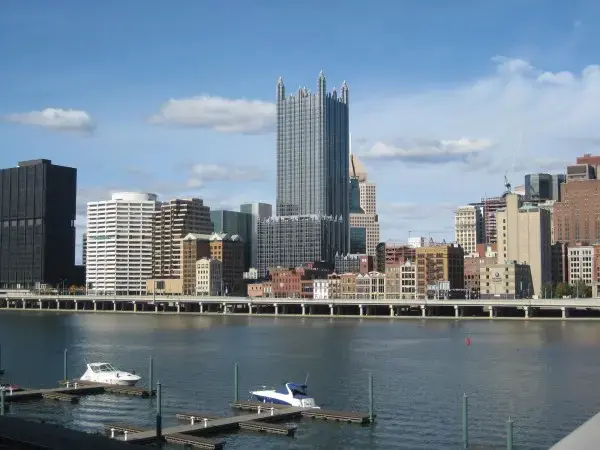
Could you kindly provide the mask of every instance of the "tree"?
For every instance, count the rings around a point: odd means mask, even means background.
[[[554,294],[554,298],[562,298],[566,296],[570,296],[572,291],[571,287],[569,284],[565,283],[558,283],[556,286]]]

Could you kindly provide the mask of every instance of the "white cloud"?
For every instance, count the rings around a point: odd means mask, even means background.
[[[468,162],[469,158],[482,152],[488,150],[493,146],[492,142],[486,139],[475,140],[467,138],[463,138],[456,140],[445,140],[407,139],[397,139],[395,143],[376,142],[374,146],[369,150],[360,156],[370,159],[400,160],[411,163],[443,163],[460,161],[464,162]]]
[[[245,166],[210,164],[195,164],[190,170],[190,176],[185,184],[189,188],[196,188],[203,187],[207,182],[222,181],[234,181],[245,182],[260,181],[265,178],[265,174],[263,170],[255,167]]]
[[[591,64],[577,72],[564,67],[552,71],[537,67],[527,60],[496,57],[487,75],[457,84],[418,89],[394,95],[379,93],[376,107],[370,102],[354,103],[352,113],[352,135],[366,138],[367,142],[354,148],[357,154],[366,154],[369,165],[369,178],[378,184],[378,200],[381,205],[399,203],[407,205],[449,203],[458,205],[476,201],[484,196],[500,195],[504,189],[504,174],[514,186],[523,184],[523,175],[532,172],[560,172],[579,155],[588,152],[597,154],[600,138],[600,65]],[[436,228],[437,223],[452,224],[452,210],[431,210],[429,217],[420,209],[402,215],[381,208],[382,238],[404,235],[417,228]]]
[[[86,111],[69,109],[68,110],[57,108],[47,108],[41,111],[34,111],[23,113],[17,113],[9,114],[3,117],[3,121],[28,125],[40,126],[55,131],[78,131],[91,132],[95,127],[91,117]]]
[[[203,95],[202,96],[180,99],[171,99],[163,106],[158,114],[150,118],[150,122],[156,124],[204,128],[226,133],[235,133],[256,134],[267,133],[273,131],[275,116],[275,107],[273,103],[256,100],[234,99]]]

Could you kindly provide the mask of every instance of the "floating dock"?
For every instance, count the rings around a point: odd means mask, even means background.
[[[95,386],[85,385],[87,386],[69,387],[64,387],[44,389],[26,389],[18,391],[7,392],[5,396],[5,402],[11,402],[33,400],[38,400],[45,397],[48,398],[55,397],[52,399],[57,399],[62,396],[62,399],[66,399],[66,396],[75,397],[85,395],[94,395],[101,394],[105,391],[101,385]]]
[[[240,424],[248,422],[272,421],[293,419],[299,417],[303,408],[290,407],[284,409],[255,414],[250,414],[204,421],[200,423],[192,425],[183,425],[166,428],[162,430],[162,435],[167,440],[171,435],[186,434],[190,434],[195,435],[234,431],[241,428]],[[157,434],[156,429],[132,434],[127,436],[127,442],[140,443],[147,443],[157,439]],[[250,427],[254,427],[251,423]]]
[[[267,418],[261,421],[253,421],[241,422],[238,424],[240,430],[268,433],[293,437],[296,431],[296,426],[291,427],[269,423]],[[220,418],[201,413],[180,413],[175,416],[181,420],[189,421],[193,424],[197,422],[203,423],[205,420],[210,421],[219,419]]]
[[[197,448],[213,450],[220,450],[224,448],[225,442],[201,438],[192,435],[178,434],[173,434],[165,436],[165,440],[170,443],[174,443]],[[117,433],[123,435],[123,440],[129,442],[130,433],[141,433],[146,431],[145,429],[133,426],[120,424],[105,424],[104,429],[111,438],[115,438]]]
[[[79,403],[80,396],[68,394],[63,393],[49,392],[50,393],[46,393],[42,394],[42,398],[51,400],[67,402],[72,404],[76,404]]]
[[[369,414],[350,412],[333,411],[311,408],[302,408],[299,416],[308,418],[334,421],[351,423],[364,424],[370,423],[370,419]],[[252,401],[238,401],[232,403],[232,408],[242,410],[258,411],[260,407],[261,411],[269,410],[272,408],[278,411],[284,411],[290,407],[285,405],[265,403]]]
[[[78,380],[73,380],[69,381],[61,381],[58,383],[62,386],[78,386],[103,387],[103,393],[122,394],[122,395],[139,396],[145,398],[157,395],[156,391],[147,389],[147,388],[135,386],[129,386],[105,384],[91,382]]]

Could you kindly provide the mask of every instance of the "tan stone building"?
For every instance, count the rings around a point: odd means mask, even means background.
[[[371,272],[367,274],[358,274],[356,277],[356,298],[359,299],[381,300],[385,299],[385,274],[377,272]]]
[[[504,264],[492,263],[485,263],[480,266],[480,290],[480,299],[504,299],[527,298],[530,292],[532,282],[530,266],[513,262],[509,262]]]
[[[146,293],[149,295],[181,295],[182,291],[182,279],[178,278],[177,279],[169,278],[164,279],[150,279],[146,280]]]
[[[455,242],[463,248],[465,254],[469,254],[475,252],[478,244],[483,242],[483,223],[481,210],[478,206],[472,205],[458,207],[455,212]]]
[[[552,265],[550,213],[546,210],[529,204],[522,205],[518,195],[514,194],[506,194],[506,207],[497,211],[496,216],[498,243],[498,263],[503,263],[507,261],[515,261],[520,264],[526,264],[530,266],[532,279],[532,287],[529,292],[533,296],[541,295],[543,284],[551,282]]]
[[[223,294],[222,264],[220,260],[212,258],[200,258],[196,263],[196,295],[205,296],[218,296]]]
[[[357,274],[351,273],[340,274],[340,281],[341,299],[355,299],[357,294]]]
[[[197,198],[189,199],[175,199],[159,204],[158,209],[154,212],[153,223],[153,278],[180,278],[181,272],[181,240],[190,233],[194,233],[210,235],[213,231],[213,226],[210,217],[210,208],[204,205],[202,200]]]
[[[199,259],[211,257],[211,249],[209,245],[211,234],[196,234],[190,233],[182,239],[181,246],[181,268],[182,290],[182,294],[187,295],[195,295],[196,289],[196,263]]]
[[[408,261],[398,266],[392,266],[386,269],[385,278],[385,293],[387,299],[413,299],[417,298],[416,288],[417,276],[417,266],[415,262]]]
[[[245,286],[243,282],[244,264],[244,243],[242,239],[239,235],[229,235],[225,233],[213,233],[210,238],[210,256],[222,262],[222,275],[225,295],[239,295],[244,293]]]

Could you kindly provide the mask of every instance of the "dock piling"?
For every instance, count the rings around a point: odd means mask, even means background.
[[[234,402],[237,402],[239,399],[239,368],[238,363],[234,363]]]
[[[6,393],[5,390],[0,390],[0,416],[4,416],[5,412],[5,397]]]
[[[65,348],[64,350],[63,367],[63,380],[67,381],[68,379],[68,349]]]
[[[373,377],[372,373],[369,373],[369,419],[372,424],[374,420],[374,405],[373,384]]]
[[[513,425],[514,423],[511,417],[509,417],[507,423],[507,450],[513,450]]]
[[[469,445],[468,438],[468,397],[466,393],[463,394],[462,418],[462,424],[463,428],[462,432],[463,438],[463,449],[467,449]]]
[[[157,404],[156,417],[156,436],[158,440],[162,439],[162,399],[161,384],[158,380],[156,387]]]
[[[154,357],[150,356],[149,361],[149,387],[150,397],[152,397],[153,381],[153,358]]]

